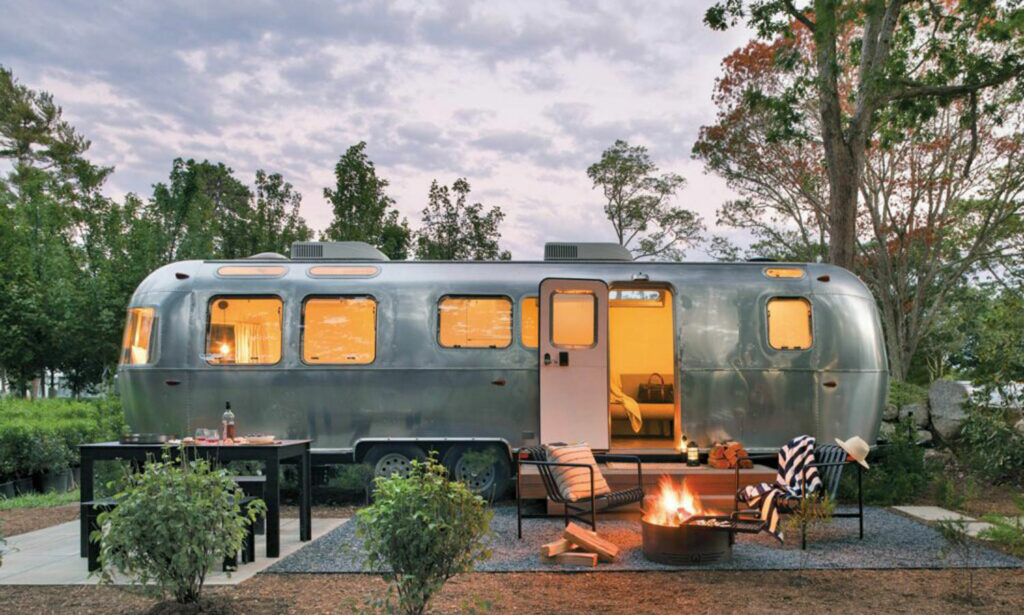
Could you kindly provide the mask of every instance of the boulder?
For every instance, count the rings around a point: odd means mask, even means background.
[[[929,386],[928,397],[932,424],[937,435],[945,441],[950,441],[959,435],[962,423],[966,416],[965,408],[969,394],[969,389],[967,383],[945,380],[937,380]]]
[[[915,440],[916,444],[920,446],[930,446],[933,442],[933,436],[932,432],[926,429],[919,429],[916,433]]]
[[[890,442],[892,437],[898,427],[898,423],[886,422],[882,422],[880,426],[878,437],[879,441]]]
[[[1015,425],[1015,429],[1024,436],[1024,419],[1019,420]]]
[[[903,406],[899,412],[899,418],[911,417],[915,426],[919,428],[923,428],[928,426],[929,418],[929,413],[927,405],[923,403],[911,403]]]
[[[887,404],[883,411],[883,421],[896,421],[899,417],[899,408],[892,404]]]

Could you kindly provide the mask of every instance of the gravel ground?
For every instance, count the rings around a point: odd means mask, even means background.
[[[959,566],[956,561],[943,559],[940,554],[944,541],[934,529],[879,508],[867,508],[864,541],[857,539],[857,519],[836,519],[829,525],[813,530],[809,535],[804,569],[939,569]],[[680,569],[647,561],[642,555],[639,521],[611,520],[599,522],[599,534],[621,547],[622,552],[617,562],[599,565],[596,569],[556,566],[540,561],[539,545],[558,539],[563,523],[557,519],[524,519],[524,540],[517,540],[514,509],[497,508],[492,523],[493,534],[490,541],[493,557],[477,567],[479,571],[504,572],[571,570],[582,572],[673,570]],[[360,539],[355,535],[355,523],[347,523],[269,568],[268,573],[349,573],[366,572]],[[740,535],[734,548],[732,561],[699,567],[711,570],[793,570],[801,568],[799,538],[794,535],[787,544],[781,545],[765,534],[755,535]],[[976,568],[1024,568],[1024,561],[986,547],[978,545],[973,563]]]

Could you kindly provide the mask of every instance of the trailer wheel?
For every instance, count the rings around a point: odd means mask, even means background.
[[[374,477],[384,477],[396,474],[402,477],[408,476],[412,468],[412,460],[423,461],[426,457],[424,452],[419,446],[406,444],[378,444],[371,447],[364,458],[364,462],[374,468]]]
[[[498,446],[485,446],[465,444],[457,444],[449,449],[444,456],[443,461],[452,479],[463,483],[474,493],[492,497],[496,500],[506,493],[510,485],[511,479],[511,470],[510,463],[507,453]],[[480,452],[487,450],[495,452],[495,460],[492,466],[485,469],[474,468],[470,458],[466,457],[467,451]]]

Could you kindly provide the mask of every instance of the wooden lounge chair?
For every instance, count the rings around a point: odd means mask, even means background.
[[[571,518],[587,524],[596,532],[596,513],[643,501],[644,496],[642,468],[642,463],[639,457],[627,455],[594,455],[597,462],[617,461],[632,462],[636,464],[637,472],[637,485],[628,489],[570,501],[564,497],[553,474],[553,467],[575,467],[586,468],[590,475],[590,494],[594,493],[594,473],[599,471],[589,464],[556,462],[548,461],[546,447],[539,446],[520,449],[517,456],[516,496],[517,512],[517,537],[522,539],[522,519],[529,518],[547,517],[547,514],[524,514],[522,509],[521,484],[522,468],[527,465],[536,467],[543,483],[548,501],[563,505],[563,515],[564,523],[567,527]]]
[[[862,541],[864,534],[864,515],[861,465],[848,458],[846,451],[834,444],[814,447],[815,463],[810,465],[817,468],[822,484],[822,488],[803,497],[823,498],[825,494],[835,503],[843,469],[850,462],[856,467],[857,473],[858,511],[846,513],[833,512],[832,518],[857,518],[859,522],[859,537]],[[753,509],[739,509],[740,471],[737,467],[734,500],[734,515],[739,518],[760,518],[760,511]],[[778,511],[784,514],[799,510],[802,498],[786,497],[779,497],[777,501]],[[751,460],[770,461],[776,459],[774,454],[750,455]],[[806,526],[801,528],[801,548],[806,550]]]

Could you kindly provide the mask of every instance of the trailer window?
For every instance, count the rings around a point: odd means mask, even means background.
[[[511,345],[512,335],[512,301],[504,297],[443,297],[438,305],[439,323],[439,342],[443,347],[466,348],[503,348]]]
[[[375,358],[376,314],[377,303],[371,296],[350,297],[328,297],[310,298],[304,303],[302,347],[304,362],[314,364],[370,364]]]
[[[593,346],[595,342],[595,336],[597,312],[597,303],[595,295],[591,291],[573,290],[555,291],[551,296],[551,331],[552,343],[556,346],[568,348],[584,348]]]
[[[811,347],[812,341],[812,311],[810,302],[803,298],[771,298],[767,304],[768,337],[770,345],[774,348],[782,350],[803,350]]]
[[[126,365],[137,365],[150,363],[151,357],[151,337],[155,314],[154,308],[130,308],[128,312],[128,317],[123,336],[122,351],[119,364]]]
[[[536,348],[538,345],[539,327],[538,312],[538,297],[525,297],[520,302],[520,316],[521,342],[523,346],[530,348]]]
[[[213,297],[209,305],[209,320],[206,349],[207,362],[218,365],[245,365],[274,364],[281,359],[282,311],[282,302],[279,298],[226,297]]]

